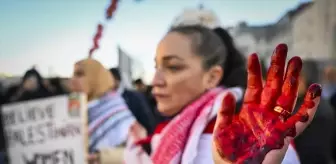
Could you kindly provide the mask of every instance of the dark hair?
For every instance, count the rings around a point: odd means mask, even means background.
[[[222,43],[219,37],[211,30],[205,27],[197,25],[190,25],[188,26],[178,26],[173,28],[168,32],[176,32],[184,35],[190,38],[191,42],[192,51],[197,55],[201,56],[203,59],[203,68],[208,69],[215,65],[223,65],[227,56],[225,47]]]
[[[202,57],[204,62],[203,63],[204,68],[207,69],[215,65],[219,65],[224,69],[224,74],[219,84],[218,85],[229,87],[239,86],[245,88],[247,79],[247,77],[244,58],[234,46],[233,41],[231,37],[224,29],[218,28],[214,30],[209,29],[205,27],[198,25],[189,25],[187,26],[180,26],[174,27],[168,32],[176,32],[185,35],[190,38],[193,50],[194,53]],[[237,78],[242,77],[244,78]]]
[[[121,77],[119,69],[115,67],[116,68],[111,68],[110,71],[111,74],[114,78],[115,79],[119,81],[121,81]]]
[[[52,94],[50,90],[45,86],[44,81],[42,77],[38,72],[37,70],[33,68],[27,71],[24,76],[21,83],[20,90],[24,91],[17,96],[12,99],[13,102],[18,101],[23,101],[35,99],[39,98],[43,98],[47,97],[52,96]],[[30,77],[34,77],[37,78],[38,88],[37,90],[32,91],[22,90],[24,88],[22,88],[25,81]]]
[[[226,53],[227,55],[226,60],[223,66],[225,72],[222,80],[221,83],[222,84],[228,87],[232,87],[239,86],[245,88],[246,88],[247,84],[247,78],[246,63],[245,58],[239,51],[235,46],[234,43],[233,39],[229,33],[228,32],[228,31],[222,28],[217,28],[213,30],[215,31],[215,33],[220,37],[223,43],[226,48]]]
[[[38,83],[40,89],[44,90],[48,90],[47,89],[44,85],[43,82],[43,78],[36,69],[32,68],[33,69],[29,69],[24,75],[21,82],[21,87],[22,87],[24,83],[27,79],[31,77],[35,77],[37,79],[37,83]]]
[[[133,81],[134,86],[136,84],[144,84],[142,80],[141,79],[137,79]]]

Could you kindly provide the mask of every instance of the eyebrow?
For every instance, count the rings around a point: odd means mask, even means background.
[[[184,59],[178,56],[174,55],[165,55],[162,60],[165,61],[167,61],[175,59],[183,61]],[[157,58],[155,58],[155,61],[157,61]]]
[[[78,69],[80,70],[76,70],[75,69],[74,74],[84,74],[85,73],[84,70]]]

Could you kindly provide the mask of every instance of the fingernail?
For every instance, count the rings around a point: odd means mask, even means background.
[[[301,71],[302,67],[302,61],[300,57],[296,56],[292,58],[291,58],[289,62],[289,64],[290,62],[293,70],[293,72],[298,73]]]
[[[259,61],[258,57],[256,53],[253,53],[252,55],[251,53],[250,60],[248,60],[248,69],[254,72],[256,72],[261,68],[256,66],[259,65],[254,63],[258,62],[259,62]]]
[[[286,44],[281,44],[277,45],[276,49],[276,53],[286,53],[288,50],[288,48]]]
[[[235,99],[234,95],[230,92],[227,92],[229,93],[225,96],[224,101],[225,103],[230,104],[234,104],[235,103]]]
[[[235,98],[232,93],[228,93],[224,98],[222,104],[223,106],[221,107],[225,110],[222,110],[222,114],[230,114],[234,112],[235,111],[229,110],[233,108],[234,108],[235,104]]]
[[[315,99],[316,97],[320,97],[322,92],[322,88],[320,84],[313,84],[309,87],[308,91],[310,100],[311,99]]]

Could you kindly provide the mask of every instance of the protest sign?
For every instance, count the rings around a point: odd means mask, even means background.
[[[87,128],[86,123],[87,119],[86,108],[86,100],[85,95],[79,94],[73,94],[69,95],[59,96],[4,105],[2,109],[3,122],[9,160],[11,164],[86,164],[87,146]]]

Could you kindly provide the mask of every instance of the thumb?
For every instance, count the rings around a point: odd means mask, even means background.
[[[235,97],[234,96],[231,92],[227,92],[227,93],[222,100],[221,107],[218,112],[217,117],[215,128],[215,129],[219,128],[220,129],[232,123],[232,119],[234,114],[236,103]]]

